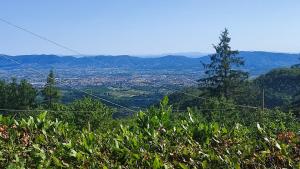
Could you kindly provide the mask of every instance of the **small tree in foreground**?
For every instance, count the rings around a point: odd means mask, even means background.
[[[240,53],[236,50],[231,50],[231,47],[229,45],[231,38],[229,37],[229,33],[226,28],[219,37],[220,41],[217,45],[212,45],[217,53],[210,55],[210,63],[206,64],[202,63],[205,69],[205,73],[206,77],[199,80],[200,88],[208,89],[211,95],[219,97],[223,97],[228,98],[234,94],[237,90],[240,84],[248,78],[248,73],[236,69],[243,65],[244,65],[244,60],[240,57],[236,56]]]

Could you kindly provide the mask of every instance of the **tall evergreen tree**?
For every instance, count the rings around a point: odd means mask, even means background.
[[[53,70],[50,70],[50,72],[47,78],[47,82],[46,82],[45,86],[42,91],[42,94],[44,98],[44,103],[45,103],[49,106],[50,106],[54,103],[59,102],[61,95],[59,90],[56,86],[55,82],[55,78]]]
[[[213,46],[215,50],[215,54],[210,55],[210,63],[206,64],[202,63],[205,69],[205,73],[206,77],[199,80],[200,88],[208,89],[213,96],[222,97],[228,98],[234,94],[239,85],[242,82],[248,78],[248,73],[236,69],[243,65],[244,65],[244,60],[240,57],[237,56],[239,52],[236,50],[232,50],[229,44],[231,39],[229,36],[229,32],[226,28],[221,34],[219,38],[220,42],[216,45]]]

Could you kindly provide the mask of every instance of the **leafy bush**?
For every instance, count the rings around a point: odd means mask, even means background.
[[[77,129],[60,121],[47,119],[45,112],[34,118],[29,118],[18,120],[8,117],[0,117],[0,168],[156,168],[241,168],[300,168],[300,149],[299,122],[278,111],[266,111],[259,122],[236,123],[227,121],[232,120],[224,114],[224,121],[213,118],[209,120],[199,116],[199,112],[190,109],[180,116],[173,116],[172,107],[168,105],[168,101],[166,97],[161,103],[160,108],[151,108],[137,114],[132,123],[123,123],[116,127],[105,130],[93,131],[86,129]]]

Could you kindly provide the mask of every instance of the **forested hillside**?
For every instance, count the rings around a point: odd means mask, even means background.
[[[286,111],[298,109],[299,105],[300,81],[300,69],[297,67],[293,67],[291,68],[285,68],[275,69],[254,79],[252,79],[247,81],[237,89],[238,92],[233,99],[236,103],[246,105],[250,105],[258,107],[263,107],[262,103],[264,98],[264,106],[267,108],[279,108]],[[198,88],[193,88],[187,88],[183,91],[190,94],[195,96],[192,97],[181,92],[177,92],[170,95],[170,99],[172,104],[179,109],[184,109],[188,107],[192,107],[201,105],[205,100],[197,97],[206,96],[205,90]],[[264,97],[262,96],[264,91]]]
[[[266,106],[271,107],[287,107],[293,103],[293,102],[297,101],[296,94],[300,92],[300,68],[292,67],[294,68],[276,69],[275,69],[266,74],[261,76],[254,81],[254,83],[256,83],[262,88],[265,90],[265,96]]]

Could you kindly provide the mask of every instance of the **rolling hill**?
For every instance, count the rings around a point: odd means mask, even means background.
[[[47,55],[28,55],[10,56],[4,55],[21,63],[23,67],[34,67],[38,69],[61,68],[59,69],[81,68],[83,69],[92,67],[103,68],[118,68],[138,71],[141,70],[155,70],[190,71],[201,71],[202,67],[200,62],[207,62],[210,58],[206,56],[194,58],[183,56],[167,55],[169,56],[147,58],[135,57],[126,55],[114,56],[106,56],[98,55],[100,56],[82,57]],[[243,51],[239,54],[245,59],[246,65],[242,68],[249,71],[251,75],[257,75],[265,73],[274,68],[289,67],[299,62],[300,55],[298,54],[277,53],[265,52],[251,52]],[[19,66],[11,61],[0,56],[0,69],[4,69],[9,70]]]

